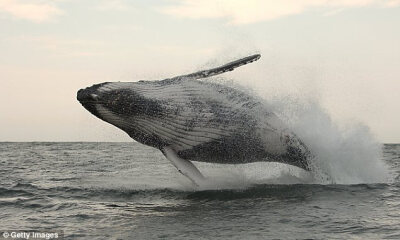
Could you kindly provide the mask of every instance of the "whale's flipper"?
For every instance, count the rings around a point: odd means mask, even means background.
[[[241,66],[258,60],[261,56],[260,54],[256,54],[231,62],[226,64],[219,67],[206,70],[204,70],[189,74],[180,76],[174,77],[174,79],[178,78],[182,79],[183,78],[188,78],[197,79],[209,77],[216,75],[221,74],[225,72],[234,70],[236,68]]]
[[[191,180],[195,185],[199,186],[205,179],[204,177],[200,172],[194,165],[194,164],[187,160],[183,159],[178,156],[174,150],[169,147],[163,147],[162,151],[166,158],[176,167],[179,172]]]

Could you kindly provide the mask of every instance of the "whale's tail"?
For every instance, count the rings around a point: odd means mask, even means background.
[[[216,75],[221,74],[225,72],[231,71],[238,67],[242,66],[257,60],[260,59],[261,55],[260,54],[256,54],[241,59],[230,62],[219,67],[214,68],[200,71],[193,73],[185,75],[174,77],[174,79],[182,79],[184,78],[197,79],[209,77]]]

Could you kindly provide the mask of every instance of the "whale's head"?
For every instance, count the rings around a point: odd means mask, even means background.
[[[122,88],[116,88],[110,89],[106,87],[111,83],[105,82],[107,83],[96,84],[87,88],[81,89],[77,92],[77,100],[81,103],[84,108],[97,117],[118,127],[120,127],[118,122],[127,117],[127,114],[122,114],[121,110],[125,108],[129,100],[125,98],[121,91]]]
[[[159,103],[153,99],[145,96],[142,90],[145,83],[141,82],[107,82],[98,84],[82,89],[77,92],[77,99],[83,106],[87,110],[97,117],[123,130],[129,134],[135,130],[135,120],[141,118],[155,114],[161,111],[161,108]]]
[[[97,109],[98,105],[103,105],[105,102],[104,96],[100,94],[99,88],[100,88],[107,83],[103,83],[101,84],[97,84],[87,88],[81,89],[77,92],[77,99],[82,105],[82,106],[94,115],[100,118],[101,118],[101,115]]]

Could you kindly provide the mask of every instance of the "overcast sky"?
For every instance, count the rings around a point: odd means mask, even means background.
[[[255,89],[261,96],[293,94],[316,99],[338,124],[360,122],[368,126],[376,137],[383,142],[400,142],[400,0],[224,0],[148,0],[144,1],[100,0],[0,0],[0,141],[124,141],[129,139],[122,131],[94,117],[76,101],[76,90],[105,81],[135,81],[143,79],[162,79],[216,65],[256,52],[262,54],[262,58],[257,62],[224,75],[237,83]]]

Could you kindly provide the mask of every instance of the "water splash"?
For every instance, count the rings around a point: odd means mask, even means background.
[[[369,128],[361,123],[354,123],[341,128],[320,105],[317,100],[303,99],[298,100],[285,98],[286,99],[276,99],[271,104],[275,111],[290,127],[311,150],[315,156],[311,161],[315,183],[357,184],[362,183],[381,183],[390,181],[388,167],[382,159],[381,145],[374,137]]]

